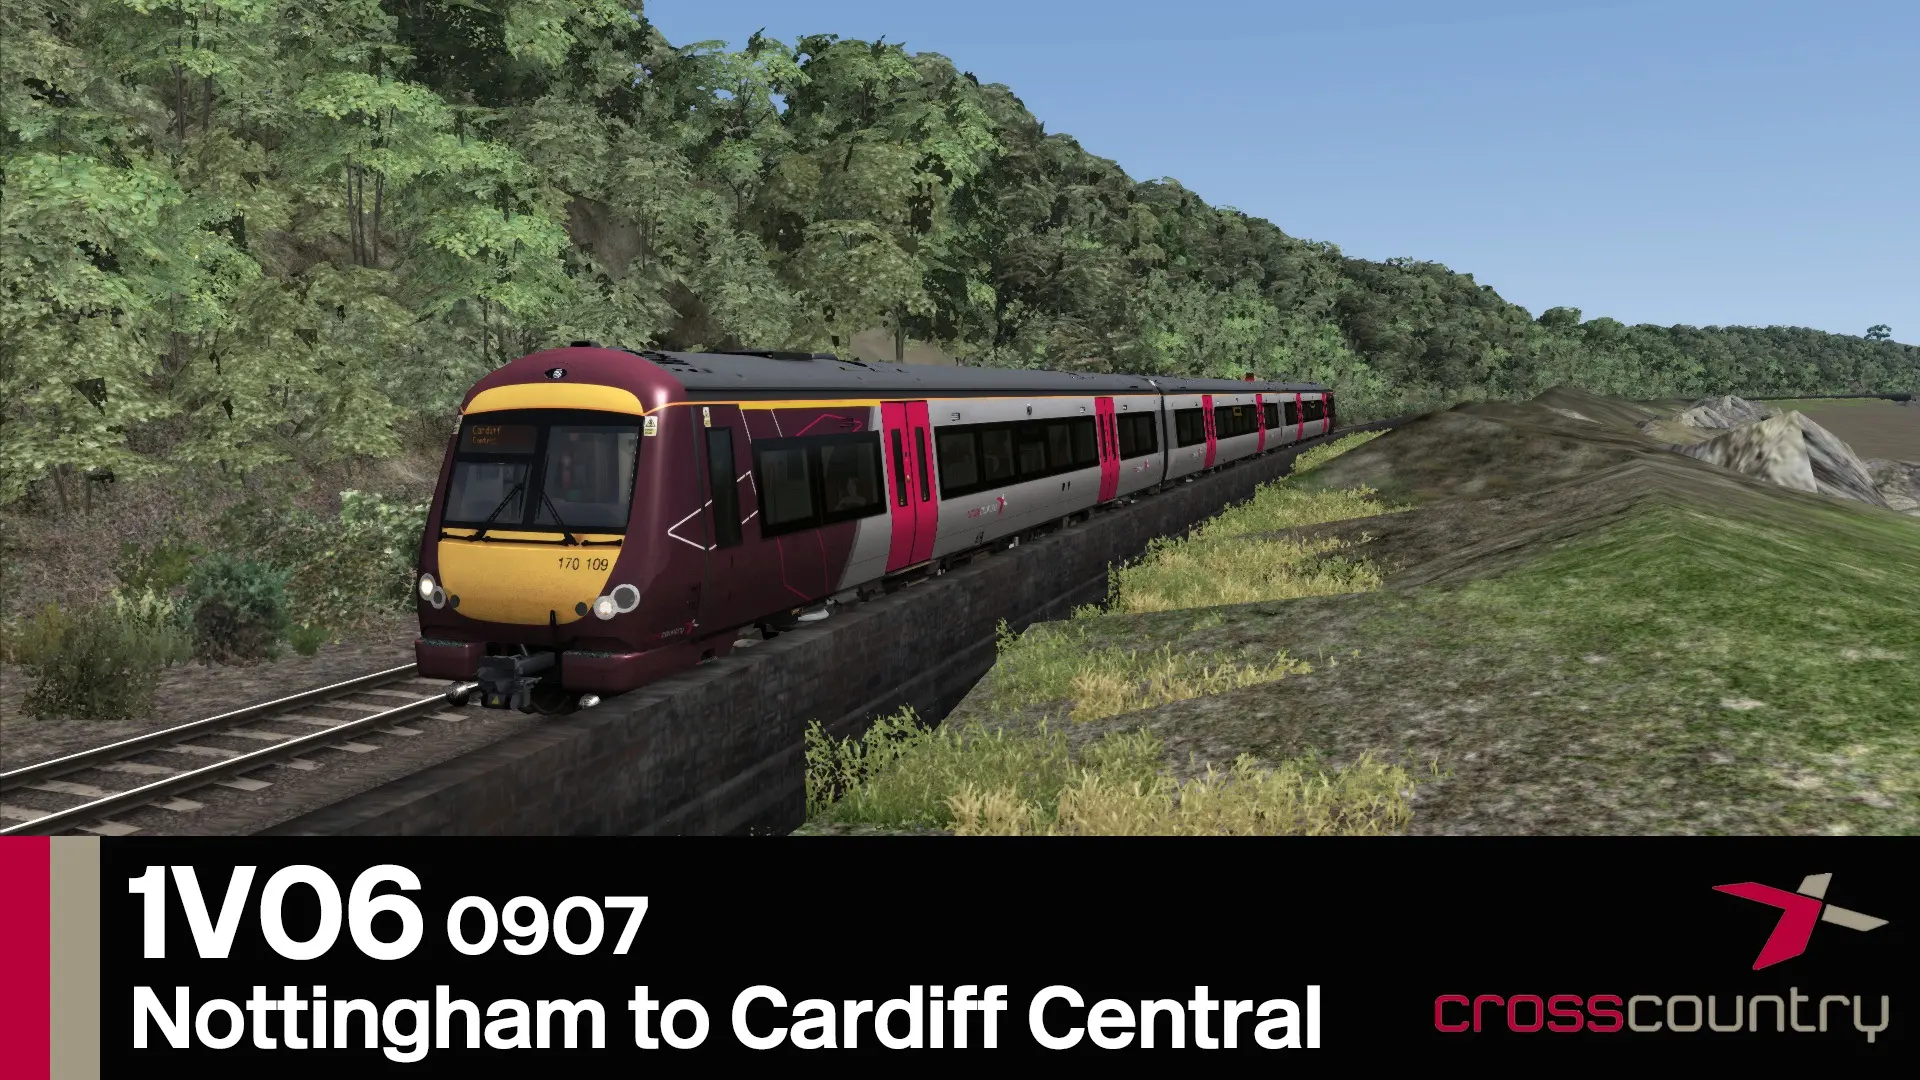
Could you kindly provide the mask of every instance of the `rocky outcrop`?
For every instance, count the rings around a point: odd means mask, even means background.
[[[1889,508],[1920,518],[1920,463],[1875,459],[1869,459],[1864,463]]]
[[[1722,396],[1715,398],[1700,399],[1677,416],[1679,421],[1693,427],[1709,429],[1735,429],[1770,418],[1775,414],[1765,407],[1734,396]]]
[[[1891,508],[1877,487],[1874,476],[1848,445],[1798,411],[1794,411],[1746,424],[1694,445],[1669,447],[1675,452],[1797,490],[1814,492]],[[1723,401],[1748,404],[1729,397]]]

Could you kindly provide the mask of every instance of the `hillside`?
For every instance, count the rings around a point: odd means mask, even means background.
[[[1300,472],[1116,574],[1111,602],[1004,640],[996,667],[942,723],[863,771],[844,800],[815,807],[811,831],[1110,832],[1412,832],[1418,834],[1911,834],[1920,827],[1920,518],[1863,501],[1805,492],[1676,454],[1642,425],[1678,411],[1556,389],[1528,402],[1472,404],[1430,413],[1375,439],[1360,435],[1303,461]],[[1184,787],[1216,776],[1191,809]],[[1258,766],[1219,782],[1240,757]],[[1905,419],[1907,455],[1920,429]],[[1129,796],[1130,783],[1161,785]]]
[[[1920,390],[1920,348],[1794,329],[1629,327],[1560,307],[1534,318],[1466,275],[1429,262],[1367,262],[1202,200],[1172,180],[1139,181],[1044,126],[1006,86],[984,85],[940,56],[818,35],[789,45],[757,37],[738,50],[666,43],[637,10],[597,0],[435,0],[354,7],[316,25],[287,0],[149,8],[89,0],[23,0],[4,14],[4,249],[0,254],[0,500],[53,510],[82,504],[86,470],[235,484],[265,468],[394,455],[415,417],[436,431],[464,386],[513,355],[578,338],[678,347],[874,348],[875,334],[918,356],[959,356],[973,363],[1314,378],[1336,386],[1352,419],[1478,398],[1527,396],[1555,383],[1639,397]]]

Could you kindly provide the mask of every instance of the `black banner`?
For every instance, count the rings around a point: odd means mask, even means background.
[[[270,1069],[278,1076],[539,1062],[563,1069],[622,1069],[660,1057],[856,1056],[885,1068],[901,1053],[983,1062],[1079,1055],[1228,1058],[1252,1063],[1273,1049],[1325,1049],[1355,1062],[1406,1053],[1431,1062],[1521,1052],[1570,1063],[1623,1053],[1897,1058],[1913,1051],[1913,843],[1896,839],[998,840],[857,838],[760,842],[584,839],[287,840],[112,838],[99,842],[100,1072],[111,1078],[176,1060]]]

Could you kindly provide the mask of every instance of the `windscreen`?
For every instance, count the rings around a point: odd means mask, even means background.
[[[444,525],[453,526],[609,532],[623,532],[629,517],[640,436],[638,419],[618,415],[558,411],[486,414],[468,418],[461,431],[442,517]]]

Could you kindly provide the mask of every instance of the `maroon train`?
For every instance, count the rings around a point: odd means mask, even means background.
[[[576,344],[516,359],[469,391],[441,472],[420,552],[418,670],[425,677],[477,682],[487,706],[558,713],[729,653],[742,628],[781,629],[824,601],[944,568],[947,563],[1078,514],[1333,429],[1333,396],[1323,385],[871,363],[813,353],[665,353]]]

